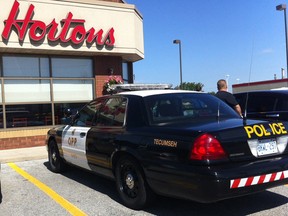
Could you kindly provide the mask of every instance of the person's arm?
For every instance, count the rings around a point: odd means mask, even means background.
[[[239,104],[238,104],[234,106],[234,109],[243,119],[242,112],[241,108]]]

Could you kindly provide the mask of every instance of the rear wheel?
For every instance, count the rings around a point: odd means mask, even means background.
[[[48,157],[50,168],[52,171],[58,173],[64,171],[65,167],[65,164],[63,160],[60,156],[59,149],[58,151],[57,143],[53,140],[52,139],[49,143],[48,148]]]
[[[152,193],[149,188],[145,181],[144,176],[139,165],[136,160],[128,156],[129,157],[123,157],[119,159],[116,165],[115,176],[116,174],[116,183],[117,189],[121,199],[126,206],[133,209],[141,209],[146,206],[151,197]]]

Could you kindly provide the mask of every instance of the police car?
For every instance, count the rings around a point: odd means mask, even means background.
[[[1,185],[1,175],[0,177],[0,203],[2,203],[2,198]],[[1,173],[1,162],[0,164],[0,175]]]
[[[132,209],[142,209],[152,200],[155,194],[207,203],[258,192],[272,187],[288,184],[288,151],[287,147],[288,137],[288,124],[284,122],[274,122],[242,119],[228,106],[217,98],[209,94],[198,92],[178,90],[143,90],[139,91],[127,91],[112,95],[100,97],[88,103],[73,117],[70,124],[57,127],[48,131],[47,144],[49,162],[52,172],[63,172],[67,164],[74,165],[107,177],[114,179],[116,184],[119,195],[123,204]]]

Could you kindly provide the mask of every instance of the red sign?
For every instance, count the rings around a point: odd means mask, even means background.
[[[66,18],[61,20],[61,24],[57,23],[54,18],[48,25],[42,21],[32,19],[34,12],[34,6],[32,3],[29,7],[24,19],[16,19],[19,12],[19,4],[17,0],[15,1],[9,15],[8,19],[4,21],[5,25],[2,35],[4,39],[8,40],[10,35],[13,29],[17,33],[18,37],[21,42],[23,41],[28,32],[30,39],[37,42],[43,40],[47,36],[48,41],[53,42],[72,43],[76,45],[82,43],[86,40],[88,44],[96,43],[98,45],[102,46],[104,45],[109,46],[113,46],[115,42],[114,33],[114,29],[112,28],[104,34],[103,29],[96,31],[93,27],[87,31],[84,26],[85,20],[83,19],[73,19],[73,14],[70,12],[68,13]],[[70,35],[67,35],[69,31]]]

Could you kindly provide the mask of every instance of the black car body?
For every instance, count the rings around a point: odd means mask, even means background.
[[[0,176],[0,203],[2,203],[2,197],[1,184],[1,174]],[[0,164],[0,175],[1,173],[1,162]]]
[[[134,209],[143,208],[155,193],[161,195],[182,198],[207,203],[248,194],[264,190],[268,188],[288,183],[288,151],[287,147],[288,138],[287,133],[288,127],[287,123],[252,120],[243,120],[227,105],[217,98],[209,94],[189,91],[165,90],[124,92],[119,94],[97,98],[88,104],[74,116],[71,124],[52,129],[48,132],[47,143],[49,161],[52,171],[57,172],[62,171],[67,163],[72,164],[105,176],[115,179],[118,192],[123,203],[127,206]]]
[[[247,118],[259,119],[263,119],[280,120],[288,121],[288,90],[264,90],[260,91],[252,91],[233,94],[240,105],[244,116],[246,111]]]

